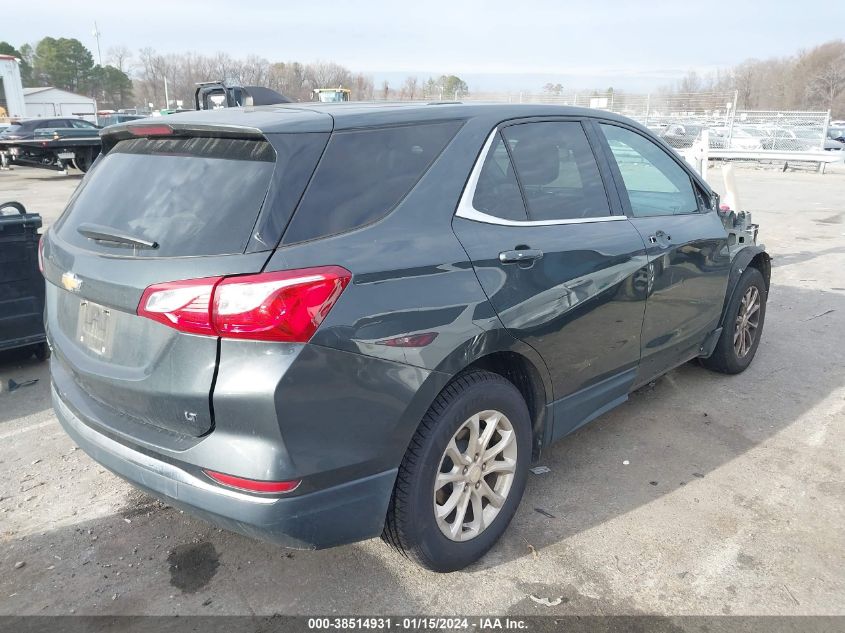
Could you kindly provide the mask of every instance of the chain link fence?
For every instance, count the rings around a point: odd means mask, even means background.
[[[675,94],[579,93],[535,93],[519,92],[514,93],[476,93],[454,95],[461,101],[552,104],[602,109],[627,116],[651,129],[677,150],[686,150],[706,139],[713,158],[785,159],[800,160],[845,160],[845,144],[828,137],[830,122],[829,112],[770,111],[755,111],[737,110],[737,92]],[[820,154],[827,149],[831,154]]]

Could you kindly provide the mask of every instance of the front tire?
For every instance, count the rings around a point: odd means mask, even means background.
[[[759,345],[764,323],[767,299],[767,289],[762,273],[756,268],[748,267],[741,275],[727,310],[722,333],[712,355],[701,361],[706,368],[726,374],[737,374],[742,372],[751,364]]]
[[[499,375],[484,371],[473,371],[457,378],[444,389],[427,412],[412,440],[399,469],[382,536],[387,543],[416,563],[433,571],[448,572],[463,568],[479,559],[493,546],[508,526],[523,495],[531,453],[532,435],[530,417],[525,401],[514,385]]]

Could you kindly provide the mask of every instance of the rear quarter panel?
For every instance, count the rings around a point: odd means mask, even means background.
[[[377,222],[349,232],[276,249],[265,270],[291,269],[321,265],[340,265],[351,271],[354,277],[309,344],[372,358],[370,366],[376,373],[386,369],[379,361],[394,363],[404,371],[371,376],[371,385],[364,385],[356,374],[357,390],[344,389],[343,409],[348,424],[362,432],[348,435],[348,449],[366,451],[365,444],[373,441],[368,429],[385,425],[391,429],[388,461],[398,465],[412,435],[429,406],[451,377],[479,358],[494,351],[512,350],[527,354],[545,370],[535,353],[504,331],[478,281],[467,255],[451,228],[451,220],[472,165],[495,121],[469,120],[417,184],[392,212]],[[435,333],[434,341],[423,347],[387,346],[384,341],[418,333]],[[370,404],[383,396],[381,389],[389,389],[404,401],[403,411],[389,407],[374,412]],[[423,380],[411,390],[405,386],[418,380],[415,367],[423,371]],[[366,362],[353,370],[364,373],[370,371]],[[410,383],[402,384],[401,373],[406,373]]]

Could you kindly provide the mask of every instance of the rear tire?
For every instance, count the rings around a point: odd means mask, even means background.
[[[714,371],[729,374],[737,374],[743,372],[751,363],[758,348],[764,324],[767,299],[767,289],[762,273],[756,268],[748,267],[741,275],[727,310],[722,333],[712,355],[708,358],[700,360],[703,366]]]
[[[420,566],[439,572],[449,572],[463,568],[479,559],[495,544],[509,524],[523,495],[531,453],[532,434],[530,416],[525,401],[514,385],[499,375],[484,371],[473,371],[457,378],[442,391],[425,415],[401,463],[389,506],[382,538],[391,546]]]
[[[73,161],[74,166],[83,173],[86,173],[90,168],[93,162],[94,158],[93,150],[90,148],[86,148],[76,155]]]
[[[37,360],[43,362],[50,358],[51,354],[51,351],[48,344],[46,342],[42,342],[33,346],[33,353]]]

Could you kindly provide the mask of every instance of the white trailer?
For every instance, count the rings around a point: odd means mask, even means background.
[[[0,111],[0,119],[21,118],[26,117],[26,105],[20,75],[19,60],[12,56],[0,54],[0,107],[5,111],[5,115]]]

